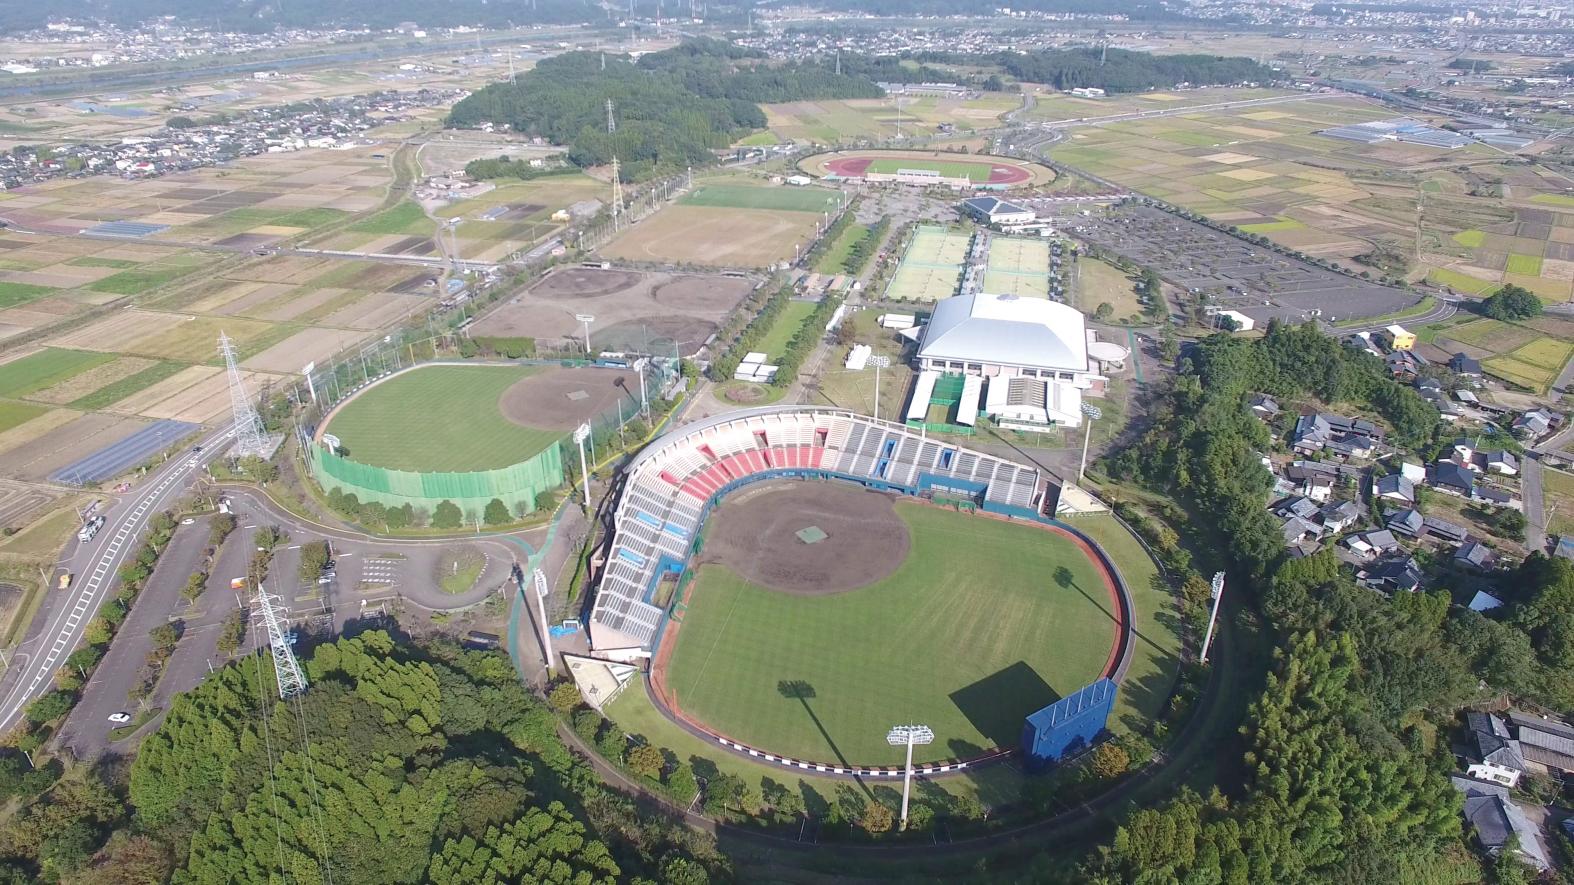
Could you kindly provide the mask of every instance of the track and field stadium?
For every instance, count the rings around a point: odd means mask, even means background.
[[[494,498],[500,499],[514,512],[535,510],[538,493],[558,488],[564,482],[564,442],[573,429],[586,421],[615,424],[617,414],[634,415],[640,406],[640,375],[630,370],[609,367],[472,363],[421,365],[375,380],[340,403],[320,423],[311,448],[311,470],[319,485],[392,507],[408,504],[429,511],[445,499],[476,515]],[[324,442],[325,435],[337,438],[340,448],[333,452]]]
[[[876,150],[852,150],[815,155],[800,161],[799,166],[805,172],[829,181],[858,180],[919,185],[938,185],[996,190],[1045,184],[1054,179],[1053,171],[1039,164],[1008,157],[924,151]]]
[[[1024,717],[1103,677],[1123,680],[1134,656],[1133,601],[1120,571],[1102,547],[1072,525],[1053,519],[1059,489],[1033,469],[843,410],[783,405],[735,412],[686,425],[655,440],[628,465],[588,623],[593,654],[616,659],[650,658],[649,695],[668,718],[705,739],[778,765],[835,773],[888,774],[893,757],[884,735],[889,726],[920,722],[933,728],[937,740],[914,753],[933,772],[955,771],[1010,752],[1022,734]],[[1138,651],[1145,681],[1157,646]]]

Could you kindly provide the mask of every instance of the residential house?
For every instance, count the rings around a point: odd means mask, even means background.
[[[1384,361],[1390,372],[1397,380],[1414,380],[1418,374],[1428,363],[1423,357],[1411,350],[1396,350],[1384,355]]]
[[[1539,408],[1532,410],[1526,411],[1514,421],[1511,427],[1516,436],[1528,439],[1536,439],[1547,434],[1550,430],[1561,423],[1562,419],[1561,415],[1544,408]]]
[[[1271,420],[1280,413],[1281,409],[1275,399],[1265,394],[1251,394],[1248,400],[1248,407],[1256,417],[1265,420]]]
[[[1386,525],[1392,531],[1414,538],[1419,538],[1425,530],[1425,519],[1417,510],[1407,509],[1390,515],[1387,520]]]
[[[1297,516],[1290,516],[1284,523],[1282,527],[1282,534],[1286,546],[1296,546],[1307,540],[1315,540],[1321,537],[1321,527],[1304,518]]]
[[[1499,784],[1509,788],[1514,788],[1526,768],[1519,742],[1511,737],[1507,723],[1500,717],[1492,713],[1479,711],[1466,711],[1466,724],[1474,750],[1473,761],[1466,771],[1470,777]]]
[[[1291,441],[1295,451],[1304,454],[1311,454],[1326,448],[1346,457],[1369,458],[1375,452],[1383,437],[1383,432],[1374,424],[1363,419],[1322,413],[1301,416],[1292,432]]]
[[[1364,510],[1358,502],[1352,501],[1342,501],[1325,505],[1319,513],[1324,530],[1331,534],[1339,534],[1360,520],[1364,514]]]
[[[1414,483],[1408,478],[1401,474],[1391,474],[1378,478],[1373,485],[1373,496],[1382,500],[1399,501],[1408,504],[1415,504],[1415,490]]]
[[[1462,388],[1454,391],[1453,395],[1456,400],[1467,405],[1478,407],[1482,404],[1476,392]]]
[[[1515,496],[1509,491],[1491,486],[1483,485],[1477,485],[1475,493],[1475,499],[1497,506],[1519,510],[1523,508],[1523,501]]]
[[[1511,837],[1517,837],[1519,855],[1523,861],[1544,872],[1551,866],[1537,826],[1530,822],[1522,810],[1512,801],[1508,787],[1453,775],[1451,782],[1465,797],[1463,814],[1474,830],[1484,850],[1492,857],[1496,857],[1511,843]]]
[[[1502,601],[1495,596],[1484,591],[1477,591],[1468,604],[1470,611],[1483,612],[1499,608],[1503,605]]]
[[[1473,496],[1475,489],[1475,476],[1470,469],[1455,461],[1442,461],[1434,465],[1430,484],[1436,488],[1468,498]]]
[[[1356,576],[1358,583],[1371,589],[1383,591],[1400,591],[1413,592],[1419,590],[1422,582],[1423,575],[1415,558],[1405,555],[1384,559],[1364,569],[1358,571]]]
[[[1297,517],[1309,520],[1318,514],[1320,508],[1316,502],[1304,497],[1298,496],[1283,500],[1274,508],[1274,512],[1282,518],[1288,518]]]
[[[1495,567],[1498,558],[1496,553],[1479,541],[1471,540],[1461,546],[1456,552],[1454,558],[1455,563],[1460,566],[1481,571],[1488,571]]]
[[[1511,452],[1504,450],[1495,451],[1482,453],[1487,471],[1502,475],[1513,476],[1519,473],[1519,464],[1516,456]]]
[[[1448,368],[1456,374],[1469,377],[1479,378],[1482,374],[1481,364],[1478,360],[1462,352],[1458,352],[1451,357],[1448,363]]]
[[[1400,474],[1414,483],[1424,483],[1426,476],[1426,468],[1421,464],[1409,461],[1405,461],[1400,463]]]
[[[1509,723],[1520,743],[1522,756],[1529,765],[1527,770],[1539,772],[1574,772],[1574,728],[1560,721],[1516,710],[1510,710],[1507,715]]]
[[[1433,536],[1441,540],[1457,544],[1461,544],[1469,539],[1468,531],[1463,526],[1431,516],[1424,516],[1423,521],[1425,530]]]
[[[1343,544],[1353,552],[1365,559],[1401,550],[1399,542],[1392,532],[1386,529],[1382,529],[1349,536],[1344,539]]]

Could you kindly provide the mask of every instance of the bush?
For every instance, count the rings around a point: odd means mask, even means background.
[[[504,525],[512,521],[512,517],[505,503],[500,498],[493,498],[486,504],[483,515],[483,521],[488,525],[493,526]]]
[[[570,681],[563,681],[554,686],[549,693],[547,699],[550,706],[560,714],[566,714],[580,706],[582,700],[578,688]]]
[[[431,523],[433,527],[443,529],[454,529],[460,527],[463,522],[463,515],[458,506],[451,501],[445,500],[438,504],[434,511]]]

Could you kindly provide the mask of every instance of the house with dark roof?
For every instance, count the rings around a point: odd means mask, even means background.
[[[1481,453],[1487,471],[1510,476],[1517,475],[1519,471],[1519,463],[1517,458],[1513,453],[1506,450],[1500,450]]]
[[[1511,428],[1515,435],[1529,439],[1535,439],[1546,434],[1554,427],[1562,423],[1563,416],[1548,409],[1539,408],[1525,412],[1514,421]]]
[[[1514,788],[1526,768],[1519,742],[1511,737],[1508,725],[1501,717],[1489,712],[1466,711],[1466,724],[1474,751],[1467,773],[1473,778],[1497,783],[1510,788]]]
[[[1275,513],[1283,518],[1299,517],[1303,519],[1310,520],[1318,514],[1320,508],[1316,502],[1307,497],[1297,496],[1282,500],[1274,509]]]
[[[1488,571],[1495,567],[1498,559],[1497,554],[1481,542],[1472,540],[1462,545],[1455,553],[1454,562],[1459,566],[1480,571]]]
[[[1315,540],[1321,537],[1322,530],[1318,525],[1298,516],[1292,516],[1284,521],[1282,528],[1282,535],[1286,546],[1295,546],[1308,539]]]
[[[1347,548],[1357,555],[1367,558],[1394,552],[1400,549],[1400,544],[1391,531],[1384,529],[1347,536],[1342,542]]]
[[[1522,755],[1532,771],[1574,772],[1574,728],[1560,721],[1516,710],[1509,710],[1507,719],[1519,742]]]
[[[1407,555],[1384,559],[1358,571],[1356,576],[1358,584],[1375,590],[1393,592],[1401,591],[1412,592],[1419,590],[1423,579],[1423,575],[1418,564],[1414,558]]]
[[[1342,532],[1360,520],[1364,514],[1364,509],[1357,501],[1342,501],[1325,505],[1318,513],[1323,527],[1327,532],[1335,534]]]
[[[1425,530],[1425,519],[1416,509],[1407,509],[1390,515],[1387,520],[1387,527],[1393,531],[1414,538],[1419,538]]]
[[[1475,498],[1492,504],[1496,506],[1506,507],[1514,509],[1521,509],[1523,505],[1522,501],[1514,496],[1511,492],[1491,486],[1477,485],[1475,493]]]
[[[1457,544],[1462,544],[1470,537],[1466,528],[1455,523],[1432,516],[1424,516],[1423,521],[1424,527],[1427,533],[1438,539]]]
[[[1373,487],[1373,495],[1380,499],[1401,502],[1412,505],[1415,501],[1415,492],[1414,483],[1402,474],[1390,474],[1378,478]]]
[[[1509,788],[1500,785],[1453,775],[1451,781],[1456,790],[1464,794],[1463,815],[1472,828],[1486,853],[1495,858],[1517,837],[1519,855],[1522,860],[1542,871],[1549,869],[1550,863],[1538,829],[1512,800]]]
[[[1274,398],[1265,394],[1257,393],[1251,395],[1248,399],[1248,407],[1256,417],[1265,420],[1270,420],[1278,415],[1282,410]]]
[[[1311,454],[1326,449],[1347,457],[1371,457],[1383,439],[1383,431],[1373,423],[1364,419],[1336,415],[1327,413],[1300,416],[1291,435],[1291,443],[1295,450],[1303,454]]]
[[[1471,377],[1481,377],[1482,369],[1479,361],[1462,352],[1458,352],[1451,357],[1448,363],[1448,368],[1456,374]]]
[[[1440,461],[1433,467],[1430,484],[1438,489],[1471,498],[1475,489],[1475,478],[1472,470],[1454,461]]]

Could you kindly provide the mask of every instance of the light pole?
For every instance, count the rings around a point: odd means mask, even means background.
[[[582,313],[575,315],[575,319],[583,325],[584,331],[584,338],[587,358],[591,357],[591,349],[589,333],[589,325],[595,321],[595,315]]]
[[[1078,475],[1078,484],[1082,482],[1085,470],[1091,434],[1092,422],[1102,417],[1102,411],[1099,407],[1083,402],[1081,406],[1081,412],[1087,417],[1085,435]]]
[[[581,463],[582,483],[584,498],[584,506],[587,513],[589,512],[589,501],[588,470],[585,453],[585,443],[591,432],[591,426],[587,423],[582,423],[573,433],[574,441],[578,444]]]
[[[548,593],[548,588],[545,576],[541,569],[537,568],[533,572],[533,581],[537,604],[542,642],[546,656],[549,675],[555,675],[555,656],[551,646],[544,601]]]
[[[879,398],[881,370],[889,366],[891,361],[889,356],[883,355],[874,355],[869,358],[869,363],[875,367],[876,375],[875,392],[873,412],[873,416],[878,422],[880,406]]]
[[[1220,605],[1225,582],[1225,572],[1216,572],[1212,579],[1211,586],[1211,594],[1213,603],[1203,645],[1199,659],[1201,663],[1206,663]]]
[[[888,734],[888,743],[893,746],[905,746],[906,754],[900,822],[899,829],[905,830],[908,818],[910,784],[913,767],[913,747],[917,745],[926,745],[932,743],[934,736],[932,730],[926,726],[916,725],[894,726]]]

